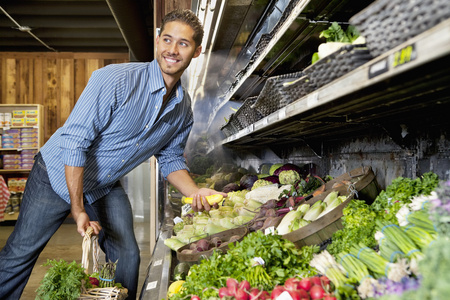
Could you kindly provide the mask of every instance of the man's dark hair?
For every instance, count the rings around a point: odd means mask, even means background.
[[[172,11],[165,15],[162,21],[161,28],[160,32],[163,32],[165,25],[166,24],[173,21],[179,21],[184,23],[190,26],[194,30],[194,34],[193,38],[195,43],[197,47],[201,45],[204,33],[202,24],[198,18],[191,10],[187,9],[177,9]]]

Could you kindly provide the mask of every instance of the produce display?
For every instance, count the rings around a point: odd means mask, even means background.
[[[251,180],[254,184],[264,177],[257,174],[257,178],[246,176],[245,181],[247,188],[229,192],[227,197],[222,200],[218,209],[198,215],[183,216],[182,227],[172,239],[180,239],[179,234],[190,230],[194,233],[208,236],[206,227],[212,225],[225,230],[246,226],[250,232],[239,241],[229,243],[227,252],[212,250],[209,256],[203,256],[191,265],[182,265],[172,279],[177,286],[168,293],[168,299],[339,299],[445,299],[450,292],[448,284],[449,277],[450,257],[448,253],[450,226],[450,182],[440,182],[435,173],[426,173],[417,179],[397,178],[369,204],[363,199],[354,199],[335,190],[329,191],[311,205],[307,202],[325,181],[305,193],[306,179],[316,177],[302,175],[285,186],[279,179],[281,171],[274,175],[278,167],[266,176],[278,176],[279,183],[263,183],[252,190]],[[320,244],[300,247],[283,237],[286,232],[291,232],[315,222],[320,225],[321,219],[345,201],[349,203],[342,209],[342,228]],[[211,242],[203,242],[204,236],[198,239],[192,251],[210,250]],[[296,178],[291,173],[288,178]]]

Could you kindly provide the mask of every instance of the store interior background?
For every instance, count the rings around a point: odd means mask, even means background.
[[[0,13],[0,95],[2,104],[39,103],[45,106],[45,141],[65,121],[93,71],[108,64],[132,61],[147,61],[152,59],[154,31],[161,16],[176,7],[195,8],[209,26],[205,37],[203,55],[192,64],[188,71],[187,83],[194,102],[195,124],[187,146],[187,160],[194,165],[199,158],[219,164],[232,163],[256,172],[263,163],[291,162],[299,164],[314,164],[319,175],[337,176],[360,166],[372,166],[382,189],[395,178],[401,176],[413,178],[428,171],[433,171],[443,179],[450,179],[450,125],[448,119],[449,101],[448,71],[438,74],[449,58],[442,58],[427,66],[391,81],[399,86],[411,80],[417,87],[424,86],[420,93],[403,91],[395,96],[402,100],[397,105],[386,96],[387,107],[380,99],[367,99],[378,105],[374,110],[361,113],[359,122],[350,123],[342,130],[321,130],[319,134],[304,136],[298,129],[301,124],[295,122],[284,132],[270,128],[273,134],[256,134],[253,138],[223,145],[224,134],[219,130],[234,109],[238,108],[248,96],[257,95],[268,77],[299,70],[305,67],[320,41],[318,34],[329,25],[330,20],[346,20],[373,1],[369,0],[359,1],[300,1],[308,4],[289,29],[290,36],[282,36],[274,49],[230,99],[224,102],[224,96],[236,80],[254,52],[257,41],[274,27],[290,1],[253,1],[249,0],[219,1],[153,1],[137,0],[124,2],[119,0],[66,1],[6,0],[0,5],[23,25],[31,26],[32,32],[41,37],[54,51],[37,42],[25,31],[18,30],[4,14]],[[156,213],[148,199],[165,197],[165,190],[151,190],[152,162],[148,161],[134,170],[122,180],[133,207],[136,228],[142,228],[143,250],[149,258],[157,233],[151,230],[150,221],[156,223],[164,214],[160,207]],[[298,118],[311,116],[317,113],[327,115],[327,121],[337,125],[347,122],[347,116],[330,113],[333,107],[327,107],[322,111],[318,109]],[[438,83],[428,86],[420,82],[440,77]],[[374,90],[394,90],[387,85],[379,84]],[[403,104],[412,102],[415,106],[411,109],[403,109]],[[350,96],[341,101],[354,101]],[[158,177],[159,188],[164,182]],[[0,231],[5,232],[5,227],[0,226]],[[320,19],[323,23],[312,21]]]

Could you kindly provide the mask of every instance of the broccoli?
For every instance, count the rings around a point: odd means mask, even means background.
[[[252,190],[253,190],[259,187],[264,186],[270,185],[274,183],[271,182],[263,179],[259,179],[257,180],[256,180],[251,189]]]
[[[281,184],[288,184],[292,185],[296,182],[301,179],[300,175],[296,171],[292,170],[288,170],[280,172],[279,176],[279,180]]]

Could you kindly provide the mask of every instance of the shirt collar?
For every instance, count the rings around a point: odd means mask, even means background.
[[[151,63],[150,61],[149,68],[148,66],[150,76],[155,76],[154,80],[150,80],[149,82],[149,86],[152,93],[158,90],[165,88],[165,84],[163,78],[161,70],[158,63],[156,59],[154,59]],[[175,95],[174,95],[177,100],[176,103],[179,103],[183,98],[183,89],[181,83],[181,78],[176,84],[174,88],[176,93]]]

